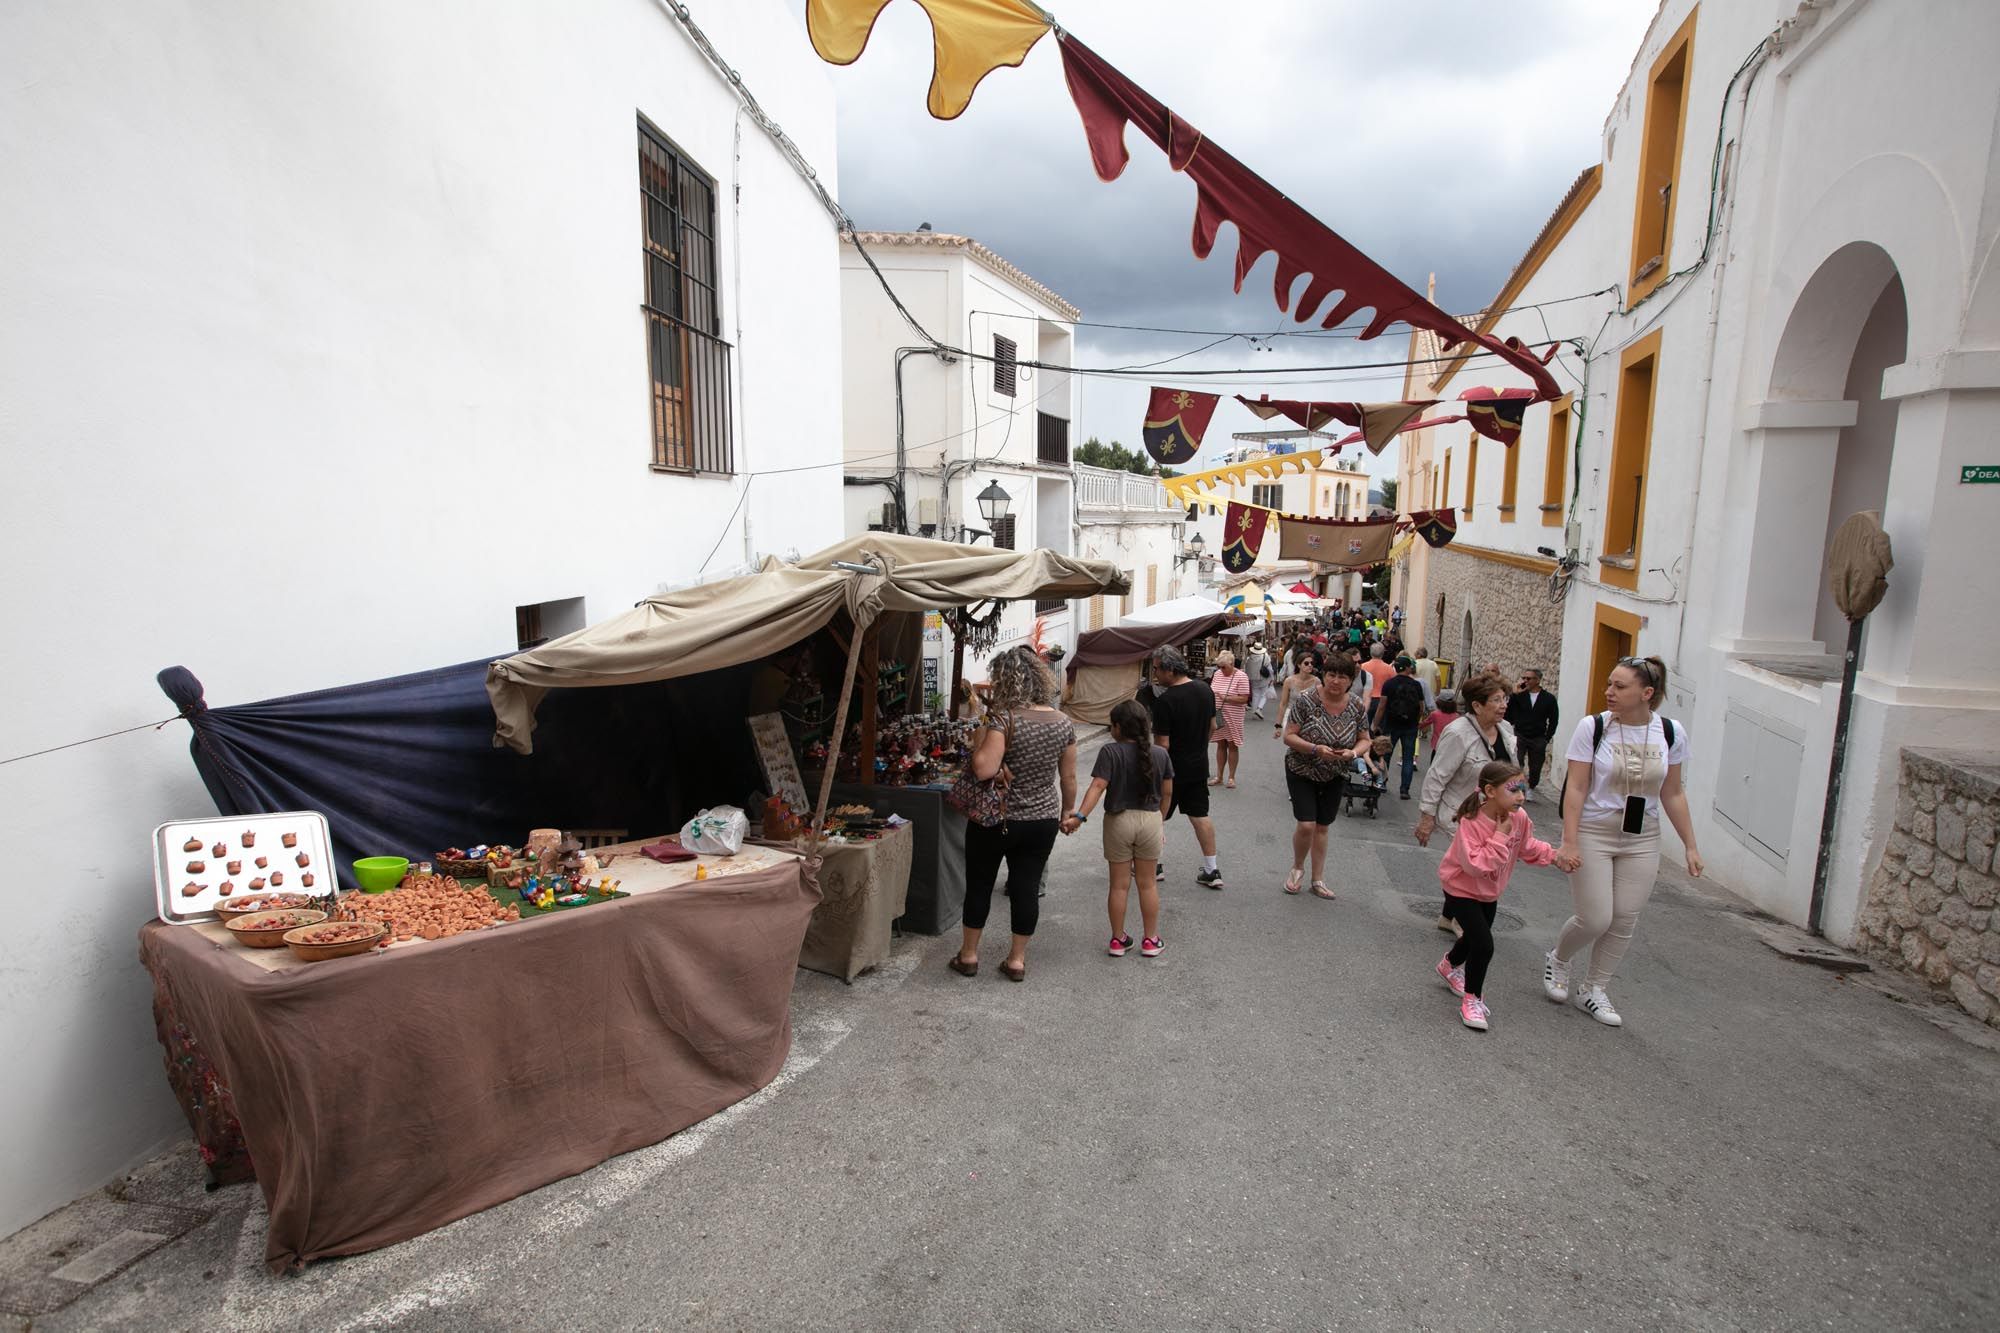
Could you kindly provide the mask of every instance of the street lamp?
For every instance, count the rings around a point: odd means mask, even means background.
[[[989,526],[997,530],[999,521],[1007,517],[1011,504],[1011,495],[994,480],[990,482],[976,497],[979,509]]]
[[[1198,531],[1175,557],[1176,566],[1191,562],[1201,562],[1205,557],[1205,540]]]

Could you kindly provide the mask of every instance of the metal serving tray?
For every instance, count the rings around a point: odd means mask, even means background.
[[[164,923],[180,925],[215,920],[215,906],[225,898],[259,892],[297,892],[321,895],[338,888],[337,867],[326,818],[318,812],[308,811],[171,821],[156,827],[153,845],[158,916]],[[200,842],[200,851],[184,850],[190,840]],[[265,879],[262,889],[252,889],[251,880]],[[282,876],[281,883],[269,883],[274,873]],[[234,874],[227,869],[232,861],[240,866]],[[201,871],[189,870],[190,863],[201,863]],[[285,846],[286,835],[291,835],[295,845]],[[256,863],[260,856],[268,863],[261,868]],[[219,843],[224,849],[220,855],[213,850]]]

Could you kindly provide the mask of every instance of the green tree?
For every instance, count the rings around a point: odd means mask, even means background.
[[[1385,507],[1392,512],[1397,511],[1398,504],[1399,482],[1397,478],[1385,478],[1380,481],[1379,488],[1381,490]]]
[[[1174,475],[1156,466],[1143,451],[1133,451],[1116,441],[1106,444],[1093,435],[1075,449],[1074,461],[1086,465],[1150,476]]]

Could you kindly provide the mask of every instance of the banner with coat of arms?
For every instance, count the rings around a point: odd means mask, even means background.
[[[1369,567],[1386,562],[1397,527],[1397,519],[1354,520],[1319,519],[1280,514],[1278,519],[1280,534],[1279,558],[1283,560],[1306,560],[1342,568]]]

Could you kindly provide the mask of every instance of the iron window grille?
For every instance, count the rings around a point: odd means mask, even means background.
[[[644,314],[651,390],[652,466],[657,469],[698,474],[730,474],[733,470],[729,344],[721,339],[717,280],[715,184],[654,128],[641,120],[638,128],[645,271]]]

